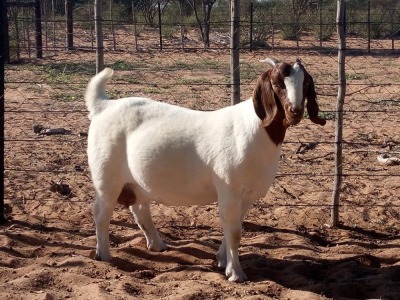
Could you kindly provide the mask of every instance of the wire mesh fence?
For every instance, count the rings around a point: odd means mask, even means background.
[[[240,64],[241,100],[251,98],[258,76],[270,67],[259,61],[267,56],[292,63],[298,56],[314,79],[322,117],[328,120],[324,128],[311,123],[307,115],[298,126],[288,129],[282,149],[277,177],[266,197],[255,202],[246,215],[240,250],[240,261],[251,282],[238,286],[227,283],[214,264],[214,255],[223,236],[216,205],[185,207],[169,207],[152,204],[152,217],[169,250],[160,254],[148,251],[145,240],[130,212],[120,205],[115,209],[110,227],[110,238],[113,260],[110,264],[94,260],[95,232],[91,211],[94,195],[86,154],[88,119],[83,97],[87,82],[96,73],[97,47],[94,34],[93,1],[33,1],[41,5],[42,58],[38,55],[35,5],[8,5],[10,60],[0,71],[0,96],[4,96],[4,163],[4,197],[6,221],[0,232],[1,269],[4,297],[85,298],[191,298],[201,299],[250,298],[398,299],[400,185],[399,86],[398,1],[347,1],[346,92],[343,115],[343,163],[339,207],[341,224],[338,229],[330,227],[331,203],[335,173],[335,133],[337,93],[339,86],[335,8],[331,1],[314,1],[297,19],[289,5],[269,5],[288,1],[242,2]],[[104,63],[116,71],[107,89],[109,97],[142,96],[194,109],[212,110],[231,105],[231,82],[228,7],[224,1],[214,2],[211,15],[209,46],[206,46],[192,7],[181,6],[173,2],[148,6],[120,1],[103,1]],[[67,6],[73,3],[73,28],[67,27]],[[373,27],[380,25],[383,34],[373,36]],[[203,30],[204,21],[201,4],[197,8]],[[0,36],[4,36],[3,17],[0,13]],[[4,39],[0,38],[0,50],[4,49]]]
[[[86,84],[95,72],[95,51],[92,3],[74,8],[73,49],[68,51],[63,7],[56,0],[51,7],[42,4],[43,59],[36,59],[32,27],[34,20],[33,8],[9,6],[10,62],[5,68],[5,202],[14,213],[48,222],[63,218],[76,222],[87,215],[94,195],[86,160],[86,134],[89,123],[83,99]],[[337,82],[337,51],[335,29],[334,8],[325,1],[319,1],[295,22],[286,18],[279,7],[248,5],[242,14],[241,99],[250,98],[257,78],[268,66],[258,60],[271,56],[283,61],[292,61],[299,56],[315,81],[322,116],[330,121],[324,128],[317,127],[306,119],[298,126],[289,130],[284,144],[277,178],[267,197],[257,202],[249,212],[250,219],[261,213],[269,217],[271,226],[307,226],[324,227],[329,221],[334,162],[334,129]],[[384,11],[370,6],[370,11],[363,9],[366,15],[355,14],[361,8],[352,6],[347,9],[347,47],[349,54],[346,63],[347,89],[344,117],[343,164],[343,183],[340,202],[341,220],[345,225],[390,232],[399,232],[400,201],[398,194],[400,189],[399,168],[394,158],[399,156],[399,79],[400,61],[394,53],[398,53],[399,7],[394,1],[392,10]],[[182,6],[156,5],[146,19],[137,6],[133,5],[126,15],[117,3],[105,2],[104,26],[105,63],[116,71],[108,92],[112,99],[131,95],[144,96],[194,109],[213,110],[230,104],[229,10],[221,4],[214,7],[215,18],[210,21],[210,47],[205,48],[196,18],[185,16]],[[180,222],[188,222],[184,217]]]
[[[225,1],[211,4],[212,12],[208,20],[199,13],[194,14],[192,10],[193,6],[188,7],[178,2],[161,3],[149,1],[147,6],[140,2],[115,1],[104,1],[103,14],[103,27],[107,49],[126,51],[132,50],[163,49],[201,49],[205,46],[209,49],[229,49],[230,25],[229,2]],[[332,52],[337,48],[335,34],[336,3],[330,1],[291,1],[295,3],[309,3],[303,7],[279,5],[279,1],[268,3],[260,3],[242,2],[241,41],[243,49],[254,49],[275,50],[294,49],[298,51],[313,50]],[[8,1],[8,6],[11,59],[19,59],[20,46],[29,57],[34,56],[36,27],[34,25],[37,18],[34,7],[40,7],[41,31],[44,50],[84,49],[93,50],[95,46],[93,1],[84,1],[74,6],[72,1],[57,0],[49,1],[34,0],[25,2]],[[398,54],[398,42],[400,23],[400,6],[397,0],[385,1],[364,1],[349,1],[346,6],[346,34],[349,42],[347,51],[370,53],[380,51]],[[208,47],[204,40],[205,31],[211,42]],[[131,40],[135,41],[133,48]]]

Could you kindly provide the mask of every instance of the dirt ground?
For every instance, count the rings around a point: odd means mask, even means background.
[[[245,219],[240,250],[240,260],[249,280],[242,284],[230,283],[216,265],[215,254],[223,237],[216,206],[170,207],[154,204],[152,210],[154,221],[168,247],[167,251],[160,253],[148,251],[144,237],[126,208],[118,206],[113,216],[110,233],[113,260],[109,263],[94,260],[95,230],[91,209],[94,195],[86,160],[86,134],[89,123],[82,96],[87,82],[94,73],[95,52],[77,50],[68,52],[46,52],[44,60],[24,58],[24,63],[8,65],[6,71],[6,168],[5,175],[6,223],[0,227],[0,299],[9,299],[266,299],[400,299],[400,165],[380,165],[376,156],[383,153],[393,156],[399,155],[400,148],[399,89],[400,58],[385,54],[348,56],[346,65],[348,83],[344,117],[343,174],[340,214],[341,225],[337,228],[330,227],[330,207],[334,175],[335,110],[337,87],[337,54],[295,50],[277,51],[262,50],[241,53],[242,99],[250,98],[257,76],[268,67],[258,61],[268,55],[288,62],[300,57],[315,80],[322,114],[329,122],[323,129],[306,119],[288,132],[283,149],[277,179],[266,197],[255,202]],[[229,75],[229,52],[225,50],[165,51],[161,52],[143,44],[144,40],[156,42],[156,34],[143,32],[140,52],[133,51],[132,38],[121,33],[118,50],[106,52],[105,62],[116,70],[113,82],[109,86],[110,96],[142,95],[195,109],[215,109],[228,105],[230,100]],[[47,128],[65,128],[64,134],[52,135],[43,134]],[[379,41],[374,48],[385,48],[387,41]],[[76,42],[88,43],[85,33]],[[359,46],[364,41],[353,39],[351,45]]]

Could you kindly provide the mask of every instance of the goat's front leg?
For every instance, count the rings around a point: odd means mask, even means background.
[[[241,267],[239,259],[238,250],[240,244],[241,236],[242,223],[245,212],[245,209],[240,198],[223,198],[219,200],[219,210],[224,232],[224,238],[217,253],[218,266],[225,267],[225,273],[229,281],[240,282],[246,281],[247,277]]]
[[[226,249],[226,245],[225,238],[223,238],[221,244],[217,253],[216,254],[217,261],[218,263],[218,267],[225,270],[227,261]]]
[[[163,243],[153,222],[151,217],[150,210],[150,204],[146,202],[144,203],[136,203],[132,206],[129,207],[134,216],[135,220],[138,225],[143,231],[146,238],[147,244],[148,249],[158,252],[166,250],[167,246]]]

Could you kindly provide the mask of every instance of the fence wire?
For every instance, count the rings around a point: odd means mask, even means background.
[[[51,8],[43,7],[42,22],[44,30],[43,59],[35,59],[32,25],[34,21],[32,8],[9,8],[10,62],[5,68],[5,186],[4,197],[9,210],[23,217],[44,220],[84,218],[88,214],[94,195],[86,158],[86,141],[89,122],[83,99],[86,84],[95,72],[95,54],[93,13],[88,6],[76,8],[73,37],[73,50],[66,51],[65,22],[58,14],[51,15]],[[315,81],[322,116],[330,121],[323,129],[306,120],[289,130],[283,148],[277,178],[266,198],[258,201],[248,213],[251,218],[262,212],[271,220],[270,226],[282,226],[289,223],[297,226],[314,225],[322,228],[329,220],[334,164],[334,124],[337,87],[337,51],[334,18],[330,19],[332,7],[318,7],[300,23],[289,23],[275,8],[263,9],[253,6],[251,23],[249,14],[242,18],[241,87],[241,99],[250,98],[257,78],[268,67],[259,60],[271,56],[282,61],[292,61],[299,56]],[[347,89],[344,117],[343,166],[343,183],[340,202],[341,220],[344,224],[382,231],[398,232],[400,208],[400,165],[379,162],[378,155],[386,161],[400,156],[399,114],[400,110],[399,84],[400,62],[396,54],[398,50],[399,10],[396,5],[382,24],[378,21],[358,20],[353,7],[348,10],[347,42],[348,54],[346,65]],[[104,21],[105,63],[116,71],[108,90],[111,99],[129,96],[144,96],[194,109],[212,110],[230,105],[229,34],[229,15],[218,14],[219,19],[211,21],[210,47],[205,49],[195,22],[177,22],[173,7],[164,7],[161,16],[162,23],[152,27],[138,17],[133,21],[134,8],[131,12],[132,22],[118,19],[119,8],[116,3]],[[284,36],[286,27],[295,37],[289,40]],[[383,32],[375,36],[370,33],[376,27]],[[180,214],[182,208],[177,208],[175,213]],[[224,6],[214,9],[224,11]]]

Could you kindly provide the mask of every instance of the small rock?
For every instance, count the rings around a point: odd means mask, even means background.
[[[44,126],[37,124],[36,124],[32,126],[33,132],[36,134],[40,134],[41,132],[44,128]]]
[[[72,193],[70,186],[61,182],[57,182],[51,181],[51,185],[50,189],[53,193],[54,192],[58,193],[64,196],[70,196]]]
[[[75,171],[82,172],[83,171],[83,167],[82,167],[78,165],[77,165],[73,168],[75,168]]]

